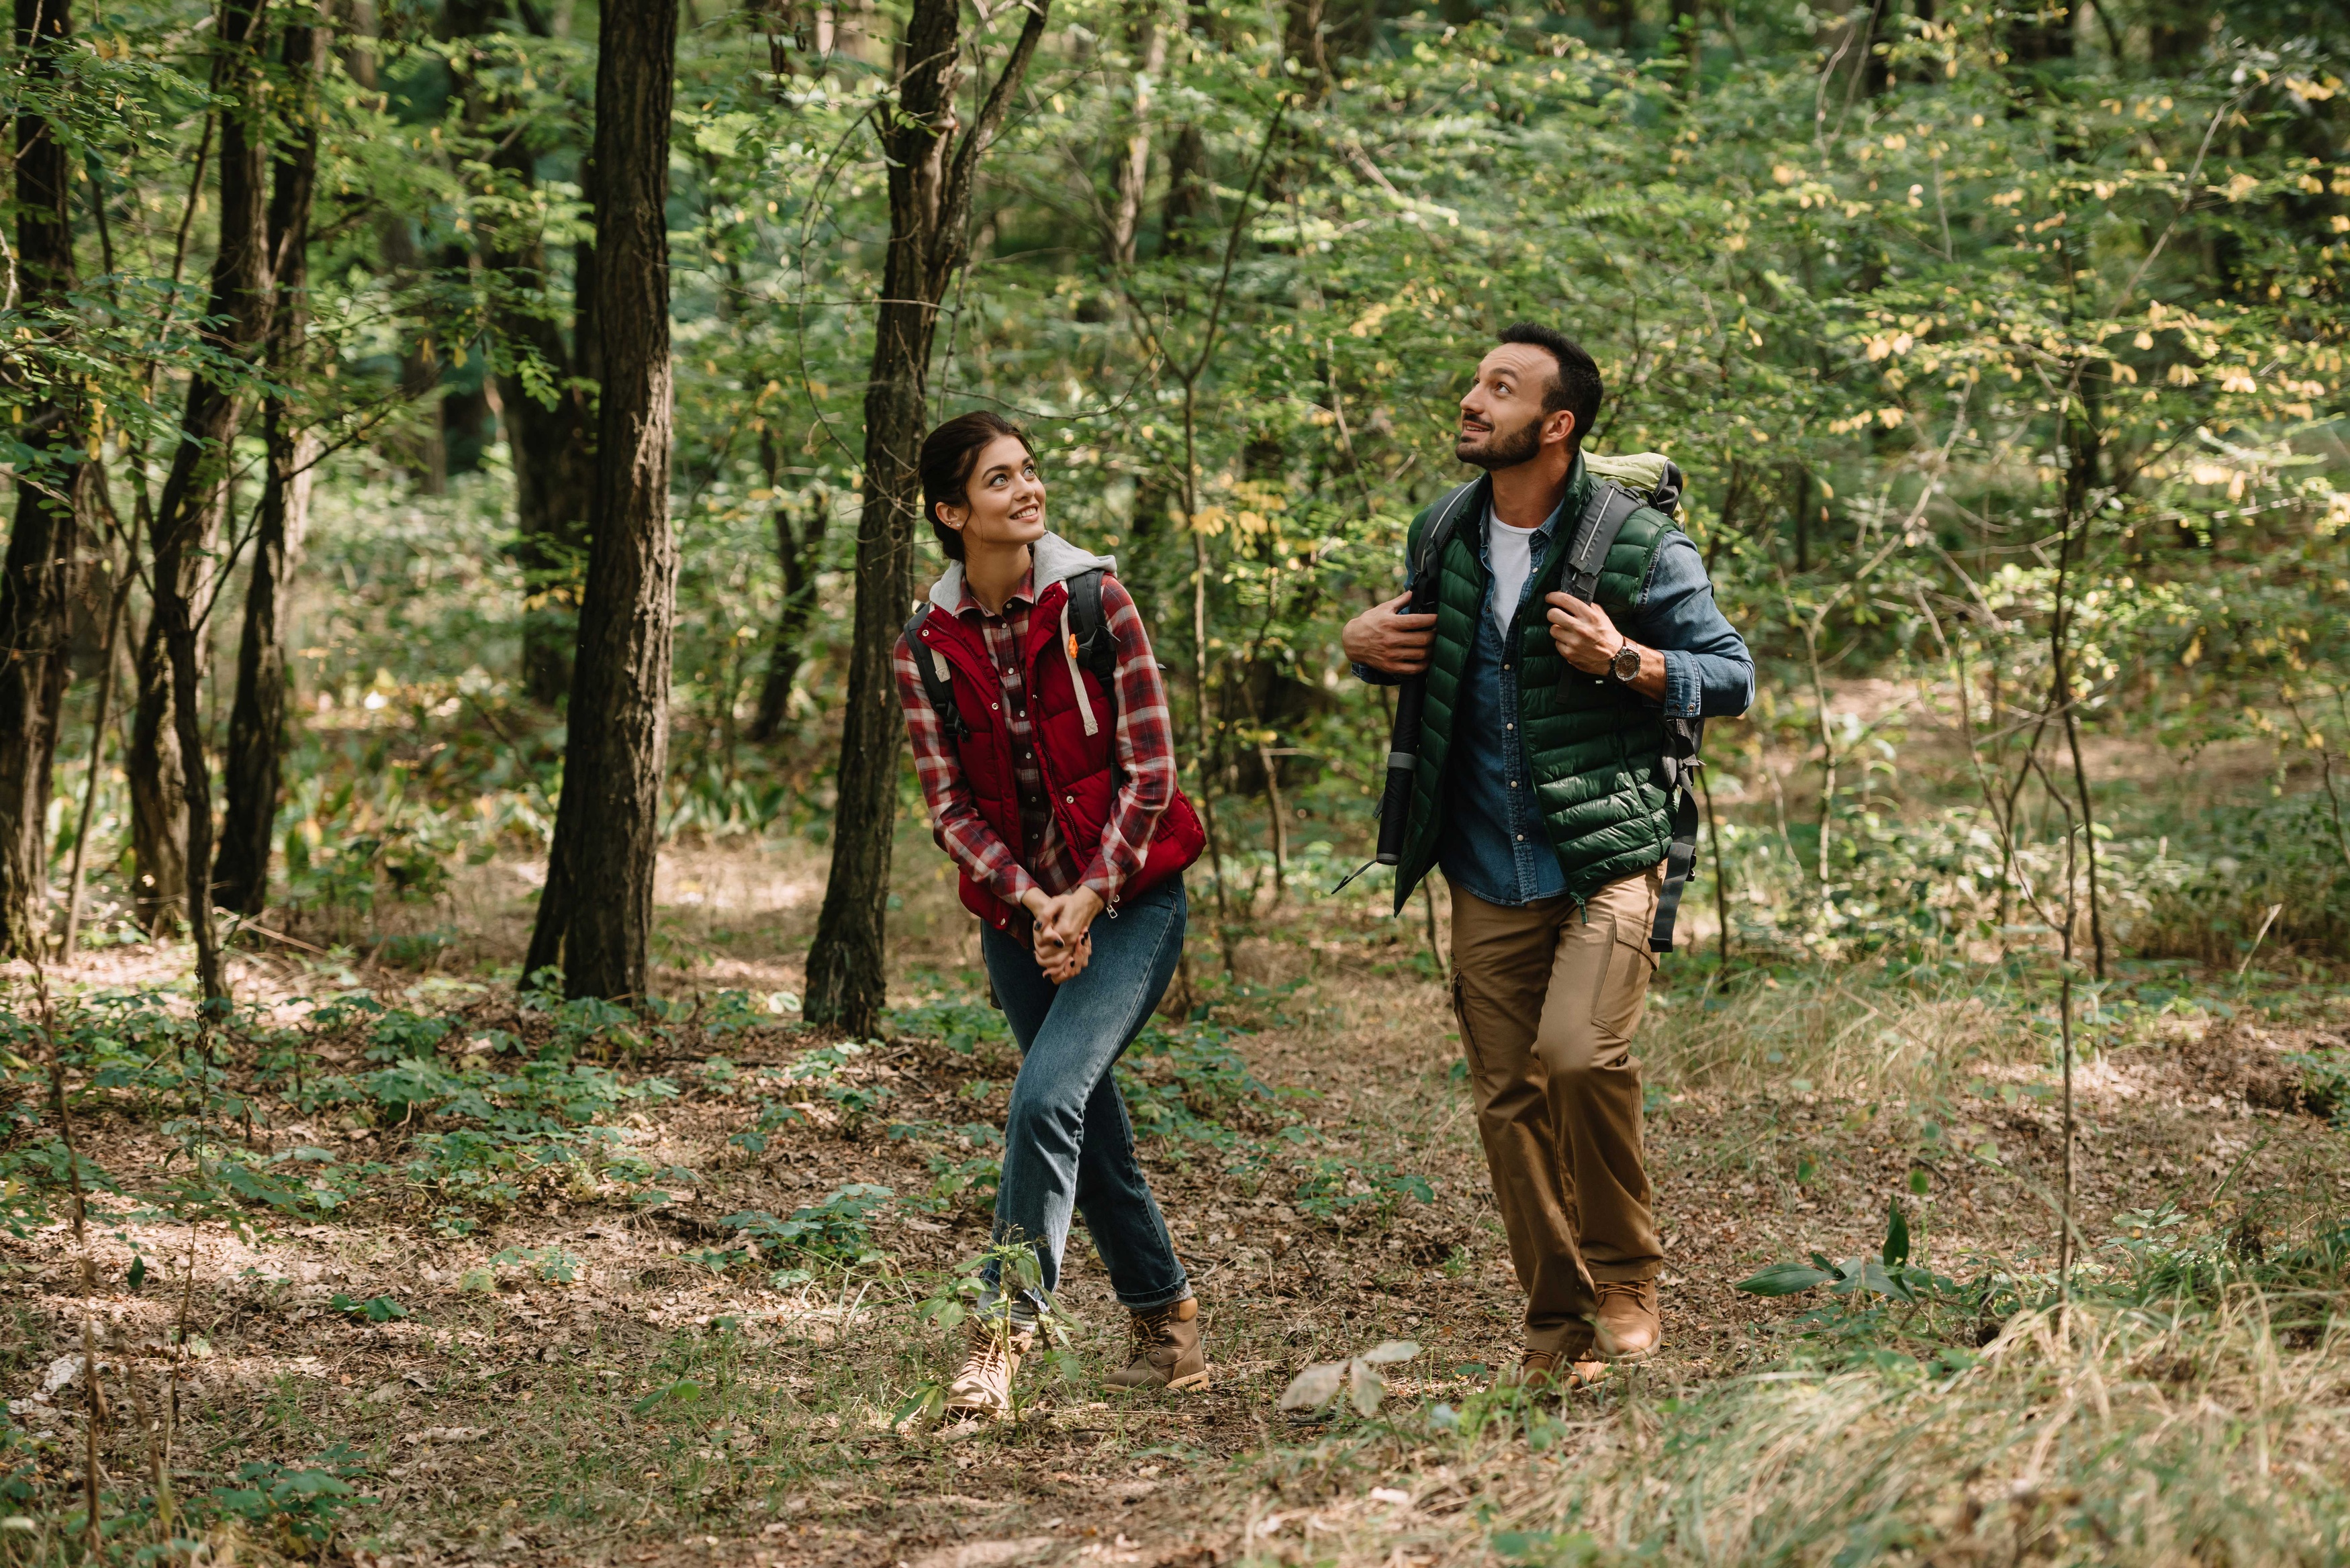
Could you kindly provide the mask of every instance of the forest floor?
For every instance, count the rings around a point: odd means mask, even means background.
[[[1664,1355],[1562,1399],[1486,1393],[1490,1370],[1515,1359],[1518,1300],[1478,1146],[1453,1024],[1423,926],[1315,910],[1254,921],[1222,975],[1208,913],[1195,903],[1189,1017],[1129,1062],[1146,1164],[1204,1305],[1216,1382],[1207,1393],[1112,1397],[1097,1379],[1124,1360],[1125,1324],[1080,1227],[1063,1290],[1077,1376],[1035,1368],[1018,1422],[963,1433],[899,1417],[952,1366],[957,1338],[917,1311],[986,1241],[988,1147],[1016,1061],[980,996],[969,940],[910,844],[890,1039],[844,1045],[778,1014],[816,907],[806,854],[680,853],[664,873],[665,992],[706,999],[668,1029],[580,1026],[573,1046],[639,1092],[598,1104],[592,1158],[452,1161],[454,1102],[413,1092],[400,1117],[267,1069],[265,1039],[221,1070],[251,1114],[196,1168],[163,1092],[74,1058],[79,1152],[123,1189],[91,1195],[88,1292],[60,1193],[0,1260],[0,1371],[12,1412],[0,1563],[68,1562],[92,1474],[119,1552],[170,1537],[149,1493],[162,1408],[180,1407],[168,1462],[187,1535],[246,1560],[893,1565],[1669,1561],[2269,1561],[2350,1548],[2339,1456],[2350,1426],[2342,1241],[2350,1141],[2312,1110],[2306,1064],[2340,1050],[2350,1010],[2338,986],[2123,962],[2081,1002],[2074,1302],[2052,1307],[2062,1157],[2054,991],[2044,963],[1715,970],[1711,953],[1668,960],[1647,1019],[1650,1158],[1667,1246]],[[303,1000],[363,988],[391,1012],[301,1026],[309,1078],[364,1080],[393,1019],[450,1020],[447,1034],[401,1047],[459,1077],[539,1053],[568,1025],[475,969],[512,959],[528,907],[525,876],[484,867],[432,918],[456,925],[430,975],[273,945],[239,959],[240,997],[290,1027]],[[1766,1300],[1731,1287],[1766,1264],[1887,1257],[1897,1204],[1909,1257],[1946,1283]],[[1380,1410],[1299,1423],[1275,1408],[1300,1367],[1409,1340]],[[244,1170],[328,1173],[289,1199],[172,1206],[155,1195],[234,1145]],[[182,954],[130,947],[47,977],[55,992],[176,981]],[[90,1436],[84,1333],[99,1346],[99,1432]]]

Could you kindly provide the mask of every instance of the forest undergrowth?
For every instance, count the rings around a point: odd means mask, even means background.
[[[810,911],[785,849],[724,881],[726,856],[679,857],[668,898],[671,1002],[646,1015],[452,971],[432,973],[262,944],[241,955],[237,1010],[203,1020],[169,950],[109,949],[41,981],[19,968],[10,1024],[5,1562],[86,1562],[93,1493],[102,1560],[870,1563],[1149,1563],[2326,1561],[2345,1548],[2344,1345],[2350,1238],[2339,1223],[2350,1003],[2326,973],[2279,952],[2230,965],[2125,959],[2075,993],[2075,1249],[2063,1266],[2060,1019],[2049,956],[1894,949],[1834,965],[1693,951],[1667,962],[1646,1025],[1652,1159],[1667,1234],[1666,1355],[1560,1400],[1491,1392],[1489,1372],[1514,1356],[1515,1298],[1426,923],[1294,902],[1234,941],[1235,974],[1197,941],[1185,992],[1121,1068],[1147,1162],[1207,1306],[1218,1382],[1206,1395],[1113,1399],[1097,1379],[1123,1359],[1123,1320],[1079,1231],[1062,1296],[1073,1356],[1032,1376],[1015,1424],[955,1438],[922,1413],[954,1345],[922,1311],[983,1248],[1013,1052],[938,886],[909,878],[897,1001],[883,1038],[850,1041],[796,1022],[790,960]],[[1417,1349],[1311,1421],[1275,1409],[1295,1374],[1396,1340]],[[497,864],[442,919],[527,892]],[[764,914],[677,888],[785,890]]]
[[[2350,9],[2301,0],[1974,4],[1656,0],[782,0],[711,7],[508,0],[19,0],[0,58],[12,142],[0,212],[0,463],[13,493],[0,619],[0,1565],[749,1562],[955,1568],[1018,1564],[2350,1563],[2343,1472],[2350,1104]],[[1755,657],[1752,702],[1705,737],[1699,876],[1639,1036],[1666,1252],[1664,1355],[1560,1399],[1494,1393],[1519,1313],[1447,1003],[1441,888],[1386,918],[1384,877],[1328,895],[1367,849],[1394,695],[1350,675],[1341,625],[1399,592],[1409,521],[1455,487],[1465,378],[1513,319],[1570,331],[1602,370],[1593,455],[1666,454],[1714,597]],[[1014,1056],[899,749],[889,650],[936,559],[910,484],[925,426],[983,407],[1024,423],[1062,538],[1116,557],[1165,676],[1177,763],[1207,835],[1176,992],[1121,1070],[1149,1170],[1204,1301],[1217,1383],[1196,1397],[1112,1399],[1126,1328],[1083,1236],[1017,1421],[953,1438],[931,1427],[959,1281],[985,1244]]]

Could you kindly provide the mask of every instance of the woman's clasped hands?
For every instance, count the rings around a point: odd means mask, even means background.
[[[1046,979],[1056,984],[1067,983],[1085,969],[1091,956],[1090,925],[1105,906],[1094,889],[1082,886],[1056,897],[1032,887],[1022,901],[1035,920],[1034,954]]]

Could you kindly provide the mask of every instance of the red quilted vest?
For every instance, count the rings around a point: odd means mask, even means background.
[[[1043,590],[1030,614],[1028,637],[1020,655],[1037,760],[1055,822],[1081,864],[1090,858],[1109,820],[1118,787],[1113,697],[1080,662],[1076,668],[1057,645],[1067,587],[1057,581]],[[942,655],[949,669],[958,711],[971,734],[954,742],[961,769],[981,815],[1024,865],[1031,846],[1024,844],[1003,688],[978,629],[932,605],[921,620],[916,659]],[[1180,875],[1204,849],[1204,833],[1191,806],[1179,787],[1156,823],[1141,866],[1123,882],[1107,912],[1115,916],[1118,902]],[[959,882],[964,907],[1000,929],[1025,913],[964,872]],[[1086,733],[1086,706],[1094,717],[1096,733]],[[1087,704],[1080,706],[1078,682],[1082,681]]]

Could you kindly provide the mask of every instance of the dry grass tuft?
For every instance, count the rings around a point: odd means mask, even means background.
[[[1780,1091],[1799,1077],[1822,1092],[1866,1096],[1917,1094],[1945,1086],[1975,1064],[2003,1064],[2036,1057],[2040,1045],[1997,993],[1986,994],[1981,976],[1892,985],[1868,983],[1856,970],[1747,980],[1734,988],[1669,997],[1669,1005],[1650,1007],[1640,1046],[1657,1081],[1676,1086],[1744,1092]]]
[[[2339,1459],[2350,1438],[2350,1367],[2342,1320],[2320,1334],[2278,1331],[2275,1298],[2249,1283],[2230,1289],[2210,1309],[2096,1302],[2017,1314],[1971,1366],[1939,1376],[1908,1364],[1815,1371],[1798,1365],[1690,1387],[1637,1382],[1557,1411],[1472,1398],[1452,1433],[1399,1423],[1381,1440],[1361,1431],[1295,1451],[1265,1480],[1259,1505],[1241,1526],[1252,1563],[1424,1563],[1503,1560],[1547,1564],[1627,1561],[1659,1563],[2060,1563],[2283,1564],[2338,1561],[2350,1533],[2350,1491]],[[1370,1495],[1372,1475],[1413,1498],[1402,1507]],[[1316,1506],[1281,1508],[1283,1493],[1322,1491]]]

